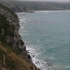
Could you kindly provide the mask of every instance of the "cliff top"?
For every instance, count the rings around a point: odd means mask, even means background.
[[[8,11],[16,18],[17,18],[17,16],[12,10],[1,4],[0,3],[0,8],[4,9]]]

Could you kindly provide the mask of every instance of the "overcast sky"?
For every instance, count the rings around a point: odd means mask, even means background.
[[[19,1],[56,1],[56,2],[70,2],[70,0],[19,0]],[[15,0],[13,0],[14,2]],[[12,1],[12,0],[11,0]],[[16,0],[17,1],[17,0]]]

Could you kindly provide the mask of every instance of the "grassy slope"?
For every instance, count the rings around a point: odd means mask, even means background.
[[[5,46],[0,43],[0,68],[2,68],[8,69],[9,67],[9,70],[30,70],[32,68],[33,70],[33,68],[30,64],[26,62],[27,61],[23,59],[19,56],[13,52],[11,51],[7,48],[5,47],[7,46]],[[0,70],[1,70],[2,69],[0,69]]]

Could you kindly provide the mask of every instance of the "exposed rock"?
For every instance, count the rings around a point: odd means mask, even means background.
[[[6,40],[7,44],[8,44],[12,43],[12,47],[15,49],[20,49],[18,48],[23,49],[24,47],[25,46],[20,44],[21,36],[19,34],[19,26],[20,28],[19,23],[18,17],[15,18],[14,15],[7,11],[6,9],[0,8],[0,12],[2,15],[6,15],[4,16],[6,17],[8,22],[10,23],[8,24],[14,26],[14,30],[13,33],[14,31],[14,36],[13,37],[11,36],[6,36]],[[4,33],[4,29],[2,29],[2,36]]]
[[[9,35],[10,34],[6,35],[5,40],[7,44],[14,49],[18,51],[21,53],[23,59],[25,59],[29,63],[34,66],[32,68],[34,68],[34,69],[31,69],[31,70],[37,70],[37,67],[35,66],[32,61],[31,56],[27,53],[27,51],[26,51],[26,47],[23,41],[22,41],[21,36],[19,35],[19,27],[21,26],[19,25],[19,20],[17,16],[15,13],[12,13],[12,12],[8,11],[8,9],[0,7],[0,14],[4,15],[6,17],[10,27],[9,28],[8,30],[10,30],[13,33],[13,35]],[[3,64],[4,64],[4,66],[6,66],[6,63],[5,63],[5,56],[3,55],[3,60],[4,61]],[[6,33],[4,33],[5,30],[2,28],[2,35]],[[1,70],[7,70],[5,68],[3,68]],[[22,68],[20,70],[23,70]],[[30,69],[29,69],[30,70]],[[39,70],[39,69],[38,70]]]

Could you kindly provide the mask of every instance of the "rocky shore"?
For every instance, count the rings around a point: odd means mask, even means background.
[[[39,69],[34,65],[31,57],[28,53],[26,49],[25,43],[23,42],[20,35],[19,36],[19,31],[20,25],[19,24],[19,20],[16,14],[6,7],[2,5],[0,7],[0,14],[1,14],[6,17],[7,21],[9,24],[8,23],[9,27],[8,30],[10,30],[10,34],[5,34],[5,29],[3,28],[1,28],[2,33],[1,34],[2,36],[5,35],[5,45],[6,43],[9,47],[13,47],[12,48],[20,53],[20,58],[23,58],[24,59],[26,63],[30,64],[31,68],[30,66],[30,69],[27,69],[28,70],[41,70]],[[25,69],[21,68],[22,69],[16,69],[18,70],[27,70]],[[5,69],[8,70],[10,69]],[[7,31],[7,33],[8,33],[8,32]],[[11,34],[11,32],[12,32],[12,33]],[[19,56],[19,55],[18,54],[18,56]],[[2,70],[3,70],[3,69],[2,68]],[[12,70],[12,69],[11,68],[11,70]]]

